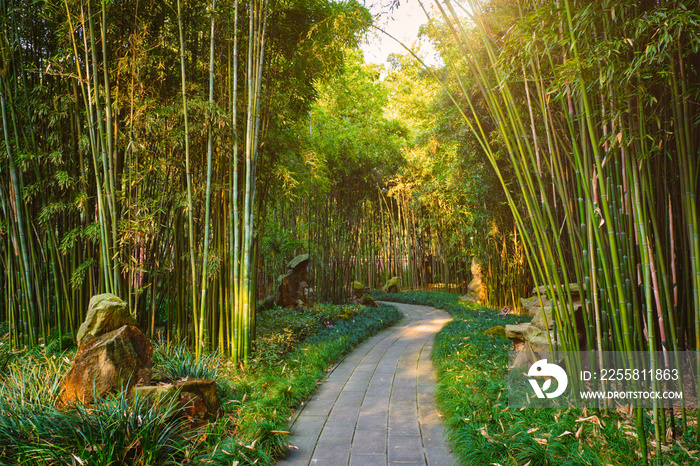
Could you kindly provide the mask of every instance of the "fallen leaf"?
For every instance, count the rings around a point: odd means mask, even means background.
[[[596,415],[592,415],[584,418],[580,418],[575,421],[576,422],[585,422],[589,421],[599,426],[600,427],[604,426],[604,424]]]
[[[527,431],[528,435],[529,434],[539,431],[538,430],[541,428],[537,427],[539,428],[532,428]]]
[[[574,435],[573,433],[569,431],[566,431],[564,432],[557,437],[560,438],[567,435]]]
[[[546,445],[548,444],[548,440],[543,438],[534,438],[533,440],[539,444],[542,445]]]

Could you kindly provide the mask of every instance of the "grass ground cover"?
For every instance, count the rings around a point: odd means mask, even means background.
[[[432,306],[448,311],[454,318],[437,334],[432,357],[438,374],[437,403],[444,416],[450,443],[462,465],[644,465],[638,446],[633,418],[623,412],[613,411],[608,412],[580,409],[562,411],[547,409],[510,410],[507,399],[507,371],[509,340],[502,336],[487,336],[483,332],[497,325],[527,321],[528,317],[513,316],[499,317],[496,310],[458,301],[458,295],[439,292],[413,292],[391,293],[373,292],[374,299]],[[681,432],[676,432],[676,439],[672,439],[669,431],[668,445],[661,447],[664,452],[663,465],[700,464],[700,448],[692,433],[684,437]],[[651,425],[651,418],[645,415],[645,422]],[[653,433],[648,440],[653,447]]]
[[[401,315],[394,307],[367,308],[360,306],[341,306],[319,305],[311,310],[272,310],[259,314],[256,356],[250,367],[244,370],[233,366],[215,355],[197,358],[182,345],[156,345],[154,353],[154,376],[166,379],[190,376],[216,379],[223,412],[217,421],[195,430],[187,429],[187,421],[176,415],[177,407],[169,401],[156,405],[145,399],[130,400],[121,395],[98,400],[94,405],[61,409],[55,406],[61,380],[68,368],[74,349],[59,350],[57,344],[18,353],[11,352],[3,339],[0,343],[0,464],[45,465],[72,464],[77,465],[100,464],[160,465],[171,464],[271,464],[288,449],[287,421],[299,404],[313,393],[328,369],[363,340],[400,319]]]

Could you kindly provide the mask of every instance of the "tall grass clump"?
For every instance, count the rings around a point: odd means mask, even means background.
[[[50,354],[41,350],[33,350],[15,358],[0,376],[0,457],[9,464],[31,465],[38,464],[119,464],[152,465],[176,464],[186,458],[190,434],[185,428],[184,420],[177,415],[179,408],[176,396],[155,402],[139,397],[130,398],[124,393],[99,398],[91,405],[60,406],[57,402],[62,379],[69,367],[69,354]]]
[[[205,354],[198,356],[183,343],[180,344],[168,343],[156,345],[153,354],[154,376],[161,379],[171,381],[186,378],[210,379],[216,380],[219,368],[222,363],[222,359],[217,353]]]
[[[628,2],[617,0],[586,2],[577,0],[520,2],[515,4],[466,0],[462,5],[449,0],[435,2],[443,28],[458,53],[446,62],[458,90],[450,93],[471,133],[500,178],[527,250],[528,265],[537,284],[545,286],[547,297],[552,298],[557,335],[551,335],[561,350],[581,351],[577,331],[585,335],[585,348],[595,351],[619,351],[631,356],[634,351],[649,352],[655,368],[654,352],[664,352],[667,362],[678,352],[700,349],[700,238],[698,220],[698,97],[700,93],[697,62],[700,45],[700,17],[695,6],[682,1]],[[635,412],[637,437],[644,462],[650,458],[646,431],[653,428],[656,459],[660,459],[668,428],[675,425],[680,436],[700,426],[683,407],[681,424],[674,424],[672,413],[655,404],[651,424],[645,423],[643,409]],[[569,283],[579,284],[583,306],[583,329],[577,329]],[[504,179],[504,165],[513,176]]]

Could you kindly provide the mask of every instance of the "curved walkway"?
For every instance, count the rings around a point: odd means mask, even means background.
[[[384,303],[396,306],[406,315],[398,324],[370,338],[351,353],[332,371],[327,380],[297,416],[291,428],[294,434],[290,440],[293,447],[288,457],[277,464],[290,466],[305,465],[352,466],[408,465],[449,466],[456,463],[444,441],[441,419],[434,402],[436,379],[430,359],[434,336],[451,317],[444,311],[424,306],[395,303]]]

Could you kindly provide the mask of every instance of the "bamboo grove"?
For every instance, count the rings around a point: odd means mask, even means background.
[[[24,3],[3,0],[0,4],[3,35],[0,97],[2,102],[3,152],[0,162],[0,316],[14,346],[33,345],[76,330],[84,316],[89,298],[99,292],[112,292],[127,300],[141,327],[168,340],[188,341],[199,350],[217,350],[245,363],[248,359],[254,324],[257,247],[256,218],[268,195],[265,184],[280,158],[273,143],[265,147],[266,140],[281,140],[292,122],[305,116],[314,95],[314,81],[336,72],[342,62],[342,48],[356,43],[368,13],[356,3],[239,1],[121,3],[76,0]]]
[[[584,292],[584,329],[577,329],[571,306],[554,303],[557,334],[550,336],[568,351],[581,350],[576,330],[583,332],[589,349],[600,351],[660,351],[672,359],[676,352],[700,349],[700,238],[698,228],[698,91],[700,19],[697,2],[655,1],[645,2],[600,1],[461,2],[436,2],[434,20],[446,32],[454,52],[447,62],[458,90],[451,97],[500,178],[525,246],[534,280],[561,303],[572,303],[569,283],[578,283]],[[660,461],[667,430],[677,425],[679,413],[658,404],[652,412],[656,459]],[[649,456],[642,409],[636,410],[638,437],[645,462]],[[692,423],[683,408],[681,428],[691,430]]]
[[[491,168],[460,144],[464,134],[454,116],[452,103],[440,94],[438,84],[409,57],[394,57],[395,63],[384,79],[376,66],[364,63],[361,56],[350,52],[342,74],[319,85],[319,96],[304,127],[299,129],[301,144],[287,169],[277,173],[281,182],[267,208],[258,274],[262,297],[272,294],[289,259],[300,253],[311,253],[310,282],[319,301],[346,302],[354,280],[372,288],[381,288],[390,277],[399,276],[401,289],[427,289],[465,293],[470,282],[472,256],[482,261],[489,305],[516,307],[532,286],[517,232],[510,213],[502,207],[503,195]]]

